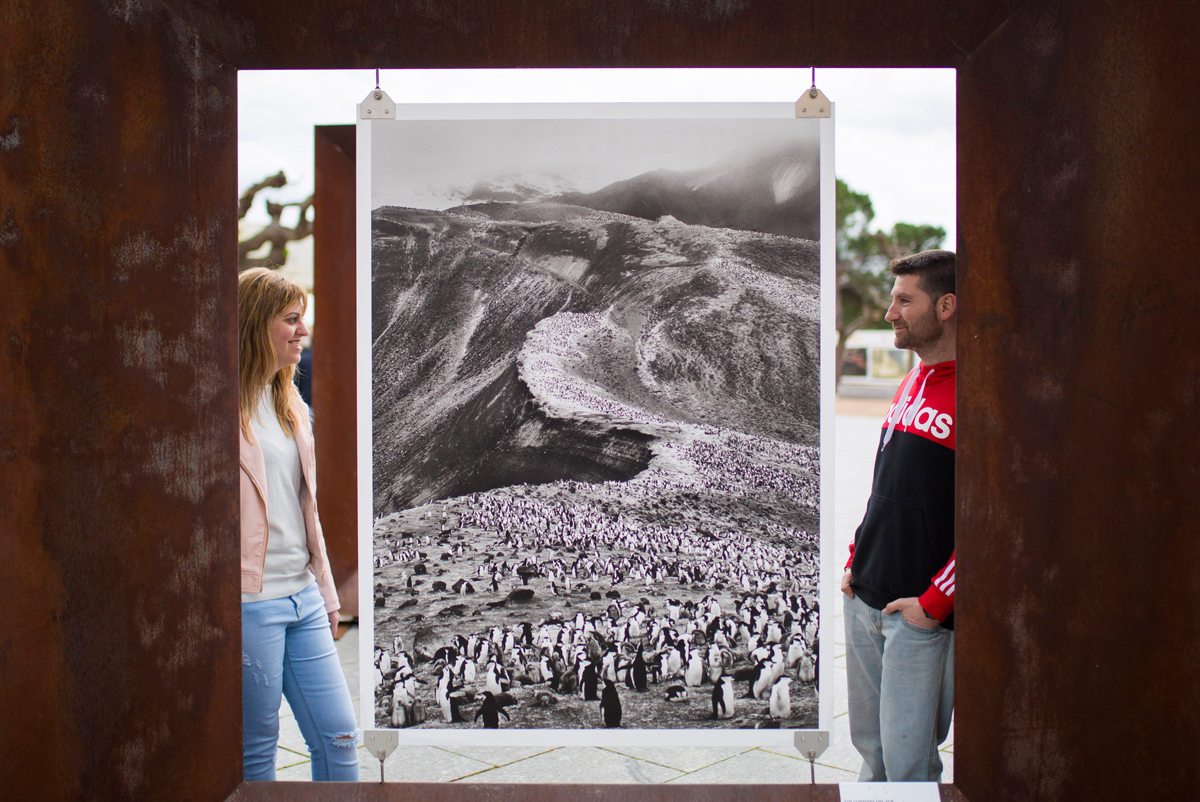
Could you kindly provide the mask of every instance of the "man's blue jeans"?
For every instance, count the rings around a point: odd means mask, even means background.
[[[286,696],[310,752],[312,780],[358,781],[359,769],[357,749],[358,731],[351,698],[339,663],[323,599],[315,581],[299,593],[279,599],[242,604],[244,780],[274,780],[279,727],[278,713],[282,694]]]
[[[851,740],[864,761],[859,780],[868,782],[941,781],[942,766],[938,746],[947,739],[953,710],[953,632],[940,626],[926,630],[908,623],[899,612],[887,616],[856,598],[844,597],[850,730]]]

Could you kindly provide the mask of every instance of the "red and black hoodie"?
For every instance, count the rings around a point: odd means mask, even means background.
[[[954,510],[955,427],[955,361],[926,366],[919,364],[902,381],[882,428],[875,464],[871,498],[851,549],[852,586],[856,595],[872,608],[881,609],[898,598],[918,597],[922,608],[953,630],[955,575]]]

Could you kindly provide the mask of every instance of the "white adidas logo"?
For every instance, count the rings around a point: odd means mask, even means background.
[[[922,432],[927,432],[937,439],[944,439],[949,436],[953,422],[953,417],[946,413],[941,413],[935,408],[924,405],[925,399],[920,398],[915,405],[910,405],[907,398],[903,406],[893,404],[886,419],[890,423],[895,423],[906,428],[910,427]]]

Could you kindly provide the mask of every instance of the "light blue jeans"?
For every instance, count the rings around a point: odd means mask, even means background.
[[[274,780],[279,727],[278,713],[282,694],[286,696],[310,752],[312,780],[358,781],[359,773],[357,747],[358,731],[351,698],[339,663],[323,598],[315,581],[300,592],[281,599],[242,603],[244,780]]]
[[[864,760],[859,779],[864,782],[941,781],[942,763],[937,747],[947,738],[953,710],[953,632],[942,627],[923,629],[906,622],[901,613],[886,615],[856,598],[844,597],[850,730],[851,740]]]

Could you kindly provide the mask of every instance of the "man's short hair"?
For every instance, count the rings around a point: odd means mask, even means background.
[[[936,302],[943,294],[956,294],[956,256],[954,252],[943,250],[929,250],[892,260],[889,266],[890,272],[895,276],[912,274],[918,276],[918,287],[931,296],[932,300]]]

